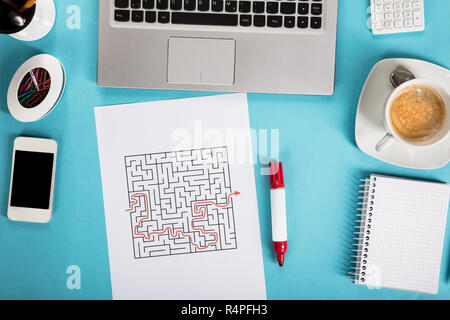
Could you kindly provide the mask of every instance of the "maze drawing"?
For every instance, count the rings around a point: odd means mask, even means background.
[[[226,147],[200,149],[125,156],[125,164],[128,190],[129,206],[127,212],[130,216],[134,254],[135,259],[152,257],[236,249],[237,245],[233,207],[233,200],[240,193],[231,189],[230,174]]]

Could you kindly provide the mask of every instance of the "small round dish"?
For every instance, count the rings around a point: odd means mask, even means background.
[[[63,94],[66,80],[64,68],[60,61],[54,57],[46,54],[42,54],[33,57],[26,61],[17,71],[13,77],[10,84],[7,95],[7,102],[8,108],[12,116],[19,121],[24,122],[33,122],[41,119],[50,113],[58,103]]]

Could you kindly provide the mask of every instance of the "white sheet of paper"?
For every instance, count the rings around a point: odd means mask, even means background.
[[[251,148],[248,107],[245,93],[102,107],[96,107],[95,111],[110,265],[113,299],[266,299],[266,294],[253,164]]]

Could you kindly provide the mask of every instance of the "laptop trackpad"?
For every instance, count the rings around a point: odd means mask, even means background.
[[[168,83],[200,84],[231,85],[234,83],[235,52],[235,40],[229,39],[188,38],[170,37],[168,49]]]

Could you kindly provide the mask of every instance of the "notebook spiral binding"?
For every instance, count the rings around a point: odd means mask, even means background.
[[[353,233],[357,236],[354,237],[355,243],[353,244],[356,248],[352,249],[353,253],[352,257],[355,259],[352,262],[351,270],[349,273],[355,284],[364,284],[366,279],[365,279],[367,267],[367,260],[370,253],[369,247],[370,241],[370,232],[373,216],[373,206],[375,197],[376,177],[372,177],[369,179],[362,179],[363,184],[360,184],[361,191],[359,189],[360,197],[359,195],[358,209],[359,213],[355,215],[359,218],[357,218],[355,228],[358,230]]]

